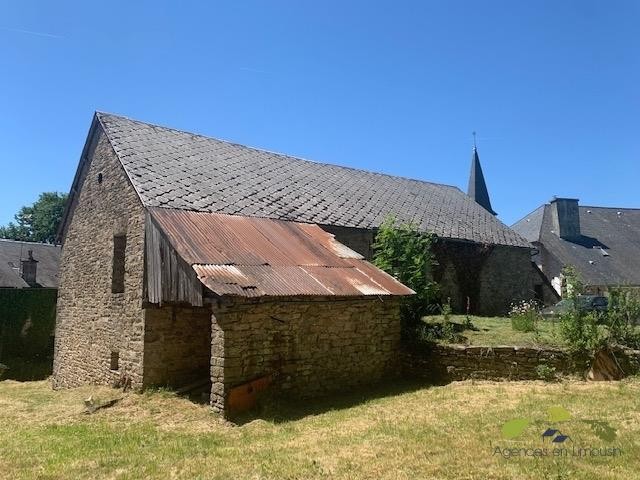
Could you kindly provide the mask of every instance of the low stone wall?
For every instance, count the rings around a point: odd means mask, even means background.
[[[453,345],[434,345],[430,346],[407,348],[403,355],[403,371],[406,376],[427,379],[436,382],[442,382],[471,379],[482,379],[491,380],[500,379],[523,380],[540,378],[535,368],[542,364],[554,368],[557,373],[570,373],[572,369],[572,363],[568,354],[562,350],[542,349],[527,347],[505,346],[489,347]]]
[[[224,411],[227,407],[229,394],[234,387],[259,379],[269,378],[269,391],[273,394],[283,394],[300,398],[321,395],[379,381],[387,376],[399,374],[400,340],[399,298],[327,298],[317,297],[293,298],[275,300],[237,300],[232,303],[213,306],[211,377],[212,381],[211,403],[215,410]]]
[[[537,369],[538,365],[545,365],[554,369],[556,374],[577,374],[582,375],[586,373],[586,367],[576,364],[569,353],[558,349],[510,346],[486,347],[482,346],[444,345],[433,344],[405,348],[402,357],[403,374],[408,377],[426,379],[437,383],[472,379],[489,380],[532,380],[540,378]],[[634,375],[640,373],[640,351],[617,346],[612,352],[619,367],[625,375]]]

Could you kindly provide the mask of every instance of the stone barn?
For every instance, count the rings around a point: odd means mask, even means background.
[[[55,389],[90,383],[127,385],[132,387],[210,385],[211,403],[216,410],[226,413],[249,407],[260,390],[302,397],[313,396],[375,382],[398,372],[400,331],[399,301],[414,292],[364,260],[363,256],[336,241],[333,235],[310,223],[279,220],[241,212],[196,211],[203,201],[214,202],[217,195],[195,201],[185,172],[177,163],[164,172],[163,178],[176,182],[173,187],[153,187],[127,162],[130,155],[118,146],[117,139],[122,138],[109,122],[129,120],[98,114],[94,119],[72,187],[70,199],[62,226],[63,243],[56,329],[53,381]],[[218,168],[228,174],[241,172],[240,166],[209,165],[203,173],[210,181]],[[167,151],[180,156],[181,144],[166,145]],[[140,152],[146,151],[146,139],[135,135],[128,140],[138,139]],[[183,194],[181,206],[161,203]],[[154,165],[156,160],[145,152],[144,165]],[[190,158],[189,164],[200,165],[199,158]],[[224,196],[230,206],[238,200]]]
[[[527,240],[498,220],[492,212],[475,148],[473,152],[469,196],[456,187],[304,160],[112,115],[97,113],[81,164],[85,163],[99,136],[104,136],[102,147],[115,155],[120,169],[135,195],[147,206],[277,219],[316,224],[335,235],[336,239],[370,260],[375,231],[390,214],[403,222],[413,222],[420,230],[437,235],[435,250],[438,262],[434,277],[441,285],[443,300],[449,298],[455,311],[464,312],[468,305],[472,313],[490,315],[507,313],[511,302],[534,297],[534,284],[540,279],[531,264],[532,246]],[[82,167],[72,189],[71,213],[75,208]]]

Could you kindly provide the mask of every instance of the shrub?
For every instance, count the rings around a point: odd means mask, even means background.
[[[434,313],[437,303],[438,285],[432,280],[432,271],[436,263],[432,250],[432,246],[434,239],[434,235],[419,232],[416,226],[410,223],[399,224],[393,217],[389,217],[380,227],[376,235],[373,247],[374,251],[373,264],[385,271],[416,292],[416,294],[405,298],[401,307],[401,316],[404,334],[409,333],[412,338],[421,322],[422,317],[429,313]]]
[[[556,368],[543,363],[536,366],[536,373],[539,379],[546,381],[552,381],[556,379]]]
[[[625,289],[611,289],[609,293],[609,305],[606,312],[586,312],[580,308],[578,297],[582,292],[582,282],[579,275],[573,267],[567,267],[562,271],[567,283],[571,288],[567,289],[568,297],[571,301],[569,310],[560,317],[560,333],[570,349],[578,359],[582,359],[587,363],[598,351],[620,345],[636,348],[640,347],[640,336],[635,330],[635,324],[640,316],[640,296],[636,291]]]
[[[511,321],[512,329],[521,332],[537,332],[537,325],[539,317],[535,301],[521,301],[520,303],[512,304],[509,314]]]
[[[636,332],[636,326],[640,318],[640,295],[637,291],[621,289],[611,289],[609,293],[609,306],[603,320],[609,329],[609,335],[612,343],[623,345],[633,348],[640,348],[640,334]]]

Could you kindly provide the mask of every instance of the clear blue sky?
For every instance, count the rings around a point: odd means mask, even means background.
[[[623,1],[367,1],[109,1],[105,2],[0,0],[0,225],[9,221],[20,206],[33,202],[40,191],[69,190],[94,109],[312,159],[456,185],[466,190],[471,154],[471,131],[478,131],[479,151],[493,204],[504,222],[510,224],[555,195],[579,197],[582,204],[639,207],[638,190],[640,164],[640,1]]]

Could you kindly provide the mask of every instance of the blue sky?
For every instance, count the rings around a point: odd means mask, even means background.
[[[316,160],[456,185],[466,190],[471,157],[472,131],[478,131],[478,147],[494,208],[508,225],[555,195],[579,197],[582,204],[640,207],[637,193],[640,164],[640,1],[444,1],[239,1],[215,2],[111,1],[107,2],[0,0],[0,224],[5,224],[22,205],[32,203],[41,191],[68,191],[94,110],[99,110]]]

